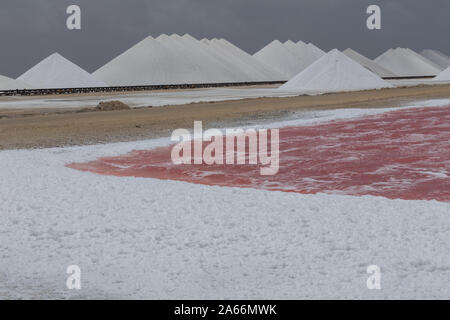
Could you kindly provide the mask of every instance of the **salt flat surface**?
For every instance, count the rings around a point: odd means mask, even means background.
[[[432,78],[415,79],[385,80],[396,87],[411,87],[421,85],[440,85],[449,84],[450,80],[436,80],[436,77]]]
[[[439,74],[443,69],[439,66],[422,56],[410,49],[406,48],[398,48],[396,49],[390,49],[375,59],[375,62],[386,68],[399,76],[431,76]]]
[[[24,89],[32,87],[22,81],[13,79],[5,76],[0,75],[0,90],[9,90]]]
[[[5,101],[0,100],[0,109],[10,109],[63,108],[96,107],[100,101],[108,101],[119,100],[134,108],[145,107],[149,106],[158,107],[173,105],[178,105],[201,102],[212,102],[232,100],[238,100],[250,98],[271,97],[286,97],[299,95],[297,93],[289,92],[280,92],[275,88],[271,89],[255,88],[244,89],[232,88],[212,88],[209,89],[178,91],[153,92],[120,94],[120,95],[108,94],[96,96],[81,96],[75,97],[67,96],[63,97],[47,98],[24,99],[20,97],[15,97],[9,98]]]
[[[386,88],[393,86],[382,79],[336,49],[334,49],[315,62],[310,66],[283,85],[279,89],[283,91],[288,91],[307,92],[311,91],[322,92],[329,92],[352,91],[371,89]]]
[[[377,197],[356,197],[329,195],[304,195],[260,190],[202,186],[181,182],[101,176],[69,169],[65,165],[72,162],[93,160],[102,156],[114,156],[137,149],[147,149],[169,144],[168,138],[148,141],[79,147],[32,150],[0,151],[0,189],[2,222],[0,226],[0,298],[72,298],[237,299],[361,298],[365,299],[450,298],[449,216],[450,204],[441,202],[393,200]],[[82,269],[82,291],[66,291],[66,267],[77,263]],[[369,291],[366,286],[366,267],[372,264],[380,265],[382,272],[382,290]],[[375,110],[334,110],[334,118],[363,115],[383,111]],[[305,113],[298,123],[333,119],[333,114],[328,109],[327,116],[312,119]],[[449,102],[427,102],[431,105]]]
[[[349,48],[342,52],[343,53],[363,66],[372,72],[383,78],[384,77],[396,77],[396,74],[389,70],[383,67],[372,60],[364,56],[350,48]]]
[[[108,94],[92,96],[86,95],[77,97],[68,95],[60,97],[54,97],[50,98],[44,97],[29,98],[15,97],[9,97],[3,100],[0,97],[0,109],[27,109],[50,108],[75,108],[96,107],[100,101],[110,101],[119,100],[127,104],[133,108],[148,107],[146,106],[160,107],[174,105],[178,105],[201,102],[213,102],[233,100],[238,100],[250,98],[273,97],[290,97],[299,95],[299,91],[285,91],[274,88],[212,88],[206,89],[175,91],[162,91],[139,93]],[[385,81],[392,85],[397,86],[407,86],[444,84],[450,81],[436,81],[432,79],[418,79],[416,80],[391,80]],[[306,90],[301,93],[314,95],[327,92],[310,91]]]
[[[422,50],[421,55],[438,65],[442,68],[446,68],[450,67],[450,57],[449,57],[443,53],[437,50]]]
[[[31,85],[34,88],[42,89],[65,88],[103,87],[109,86],[96,78],[78,66],[57,53],[54,53],[42,61],[20,76],[18,79],[19,80]]]

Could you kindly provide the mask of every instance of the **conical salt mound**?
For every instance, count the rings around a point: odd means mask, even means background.
[[[198,78],[202,78],[205,80],[199,80],[193,83],[210,83],[233,82],[249,82],[253,81],[252,77],[247,74],[235,66],[235,64],[226,59],[223,55],[210,48],[188,34],[181,36],[175,34],[160,42],[168,46],[169,50],[174,50],[184,57],[182,61],[184,67],[188,66],[190,63],[192,68],[191,74],[197,74]],[[181,82],[185,84],[190,82]]]
[[[21,81],[17,80],[5,76],[1,76],[0,74],[0,90],[18,90],[30,88],[30,85],[27,84]]]
[[[284,46],[296,54],[299,54],[302,50],[303,48],[306,44],[302,42],[298,43],[296,43],[290,40],[289,40],[282,44],[284,45]]]
[[[246,74],[254,81],[271,81],[282,80],[283,76],[274,70],[270,69],[256,60],[250,55],[226,40],[222,39],[214,39],[210,40],[204,39],[201,42],[209,47],[216,52],[216,54],[227,60],[231,64],[241,70],[241,72]]]
[[[213,42],[218,42],[222,47],[244,63],[250,68],[254,68],[256,73],[261,74],[260,81],[270,81],[283,80],[283,75],[275,70],[257,61],[254,57],[238,47],[228,41],[224,39],[217,40],[213,40]]]
[[[285,76],[285,79],[289,79],[302,71],[326,53],[312,44],[306,44],[300,41],[297,44],[289,40],[282,44],[279,40],[275,40],[265,47],[253,55],[258,61],[276,70]]]
[[[424,76],[436,76],[444,69],[422,56],[410,49],[406,48],[398,48],[396,49],[390,49],[380,56],[375,59],[375,62],[388,69],[400,76],[404,77],[413,76],[419,77]]]
[[[342,53],[338,50],[334,49],[321,58],[285,84],[279,90],[287,91],[324,93],[329,92],[352,91],[386,88],[393,86]]]
[[[437,77],[434,78],[434,80],[441,81],[450,81],[450,67],[440,73]]]
[[[269,44],[253,55],[253,57],[261,63],[273,69],[282,74],[285,80],[290,78],[299,72],[298,66],[300,62],[297,56],[282,43],[278,40],[274,40]]]
[[[291,41],[284,42],[284,44],[287,48],[293,52],[298,59],[298,63],[296,67],[296,74],[297,74],[305,69],[325,54],[325,52],[311,43],[306,44],[302,42],[295,43]]]
[[[223,54],[214,47],[208,46],[208,39],[200,41],[188,35],[180,36],[175,34],[170,36],[162,35],[157,38],[148,37],[94,72],[94,76],[111,85],[119,86],[124,85],[147,85],[217,83],[257,81],[256,77],[248,72],[235,62],[233,56]]]
[[[421,55],[438,65],[443,68],[447,68],[450,67],[450,57],[449,57],[443,53],[437,50],[431,50],[427,49],[429,50],[422,50]]]
[[[350,58],[357,62],[370,71],[376,74],[381,77],[396,77],[396,74],[383,67],[372,60],[362,55],[355,51],[350,48],[347,48],[343,53]]]
[[[105,83],[97,79],[86,71],[57,53],[55,53],[40,62],[22,75],[17,79],[29,84],[35,88],[44,89],[67,88],[77,88],[100,87],[108,87]]]
[[[323,50],[311,43],[309,43],[306,45],[310,52],[318,57],[317,59],[321,57],[326,54]]]

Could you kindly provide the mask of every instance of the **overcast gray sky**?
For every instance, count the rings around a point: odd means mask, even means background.
[[[252,54],[274,39],[285,40],[290,39],[312,42],[324,50],[352,48],[372,58],[376,57],[390,47],[409,47],[417,51],[427,48],[438,49],[450,55],[450,0],[238,0],[0,0],[1,5],[0,16],[0,74],[16,77],[53,52],[58,52],[87,70],[92,72],[148,35],[157,36],[163,33],[189,34],[198,38],[223,37]],[[79,4],[82,10],[82,31],[70,31],[66,29],[66,7],[71,4]],[[371,4],[379,4],[382,10],[382,31],[369,31],[366,27],[366,8]]]

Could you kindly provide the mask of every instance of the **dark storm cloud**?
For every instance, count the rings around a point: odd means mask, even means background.
[[[252,54],[273,39],[285,40],[289,39],[313,42],[324,50],[352,48],[372,58],[389,48],[398,46],[409,47],[417,51],[427,48],[439,49],[450,55],[450,43],[448,35],[450,31],[450,0],[295,0],[99,0],[0,0],[1,5],[0,16],[0,74],[17,76],[48,55],[57,51],[89,71],[93,71],[148,35],[157,36],[162,33],[189,33],[198,38],[224,37]],[[68,31],[65,27],[66,9],[69,4],[79,4],[82,9],[82,31]],[[382,31],[369,31],[365,25],[366,17],[365,11],[369,4],[379,4],[382,9]]]

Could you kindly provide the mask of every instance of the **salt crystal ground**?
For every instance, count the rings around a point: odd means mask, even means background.
[[[391,200],[384,197],[315,194],[311,195],[262,190],[212,186],[144,178],[105,176],[67,168],[68,164],[122,155],[134,150],[145,150],[168,145],[168,138],[151,141],[53,149],[1,151],[0,186],[2,222],[0,226],[0,298],[188,298],[193,299],[298,298],[450,298],[450,202],[414,200]],[[375,115],[387,110],[343,110],[318,112],[288,123],[272,124],[277,127],[308,125],[326,120]],[[82,270],[82,291],[74,292],[65,290],[67,265],[78,264]],[[382,268],[382,291],[369,291],[366,286],[366,267],[374,263]],[[449,100],[417,104],[423,106],[448,106]]]
[[[201,102],[208,102],[225,101],[247,99],[265,97],[290,97],[299,95],[295,92],[282,92],[274,88],[208,88],[208,89],[154,92],[137,93],[121,94],[119,100],[134,108],[145,107],[150,106],[157,107],[173,105],[180,105]],[[97,106],[99,102],[117,100],[118,96],[114,94],[106,94],[95,96],[65,97],[39,98],[10,100],[0,101],[0,109],[25,109],[48,108],[69,108],[92,107]]]

